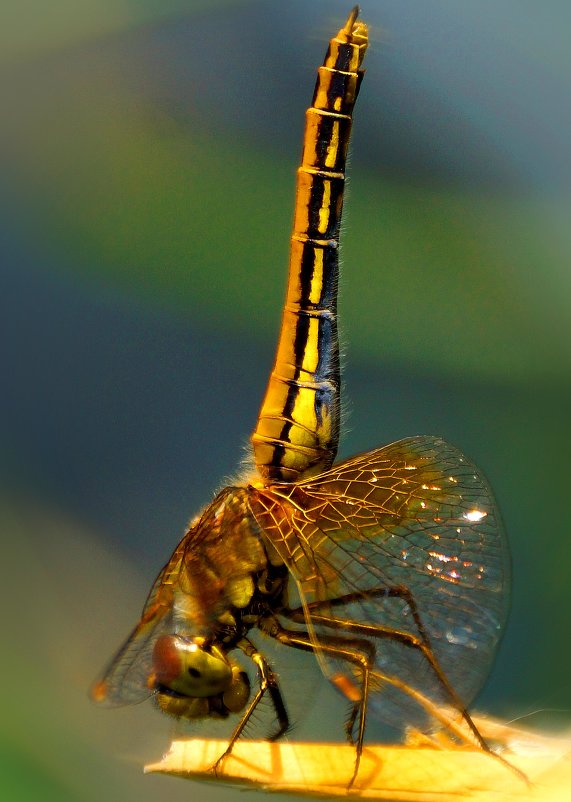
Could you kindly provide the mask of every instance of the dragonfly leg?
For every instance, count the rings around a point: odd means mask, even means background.
[[[345,606],[354,602],[362,602],[369,599],[382,597],[387,598],[401,598],[406,602],[411,612],[419,633],[426,644],[430,646],[428,635],[422,623],[418,609],[412,593],[405,585],[389,587],[385,586],[374,588],[365,592],[354,592],[335,598],[323,601],[312,602],[307,607],[310,611],[335,607]],[[305,623],[305,612],[303,607],[298,607],[282,613],[295,622]]]
[[[274,616],[268,616],[257,624],[262,631],[284,645],[303,650],[314,652],[318,651],[331,657],[351,663],[361,672],[362,679],[360,692],[357,698],[352,700],[354,704],[350,716],[347,731],[349,739],[356,749],[356,755],[354,771],[347,788],[352,786],[357,776],[363,747],[370,680],[370,675],[375,662],[376,650],[373,644],[367,638],[349,638],[342,636],[321,636],[317,647],[307,631],[292,631],[283,627]],[[359,726],[357,740],[353,740],[352,731],[357,717],[359,717]]]
[[[368,625],[313,612],[319,609],[345,605],[364,598],[365,594],[356,593],[328,601],[310,603],[309,607],[312,623],[361,636],[380,638],[390,638],[412,648],[419,649],[434,672],[452,705],[460,714],[481,749],[508,768],[528,785],[528,780],[526,775],[501,755],[493,751],[481,734],[465,706],[441,668],[433,652],[412,595],[408,589],[397,588],[367,591],[366,597],[377,596],[390,596],[404,598],[408,603],[421,636],[381,625]],[[434,702],[398,678],[380,673],[376,669],[371,672],[376,680],[380,680],[397,688],[411,697],[459,738],[469,742],[464,733],[450,721],[449,717],[441,712]],[[305,622],[305,617],[298,618],[303,609],[282,612],[295,621]],[[354,707],[347,722],[347,727],[352,733],[358,712]],[[324,636],[320,634],[319,639],[320,645]]]
[[[353,593],[323,602],[314,602],[309,605],[312,623],[368,637],[381,638],[389,638],[410,647],[418,649],[427,661],[452,705],[461,715],[481,748],[490,753],[490,748],[478,730],[464,704],[442,670],[433,652],[428,635],[424,627],[414,599],[407,587],[398,586],[391,588],[380,588],[362,593]],[[409,606],[419,634],[415,635],[406,631],[380,625],[367,625],[319,613],[318,609],[344,606],[354,602],[381,596],[388,598],[402,598]],[[297,608],[284,614],[293,621],[305,621],[304,608]]]
[[[275,674],[264,657],[246,637],[238,642],[237,646],[245,655],[251,659],[258,668],[259,684],[258,690],[231,736],[228,746],[212,768],[212,772],[216,775],[222,764],[229,755],[234,745],[244,730],[254,711],[266,692],[269,694],[274,708],[278,725],[276,732],[269,736],[268,740],[275,741],[285,734],[289,727],[289,719]]]
[[[354,704],[350,709],[349,714],[345,723],[345,730],[348,741],[353,745],[355,745],[354,730],[355,724],[359,711],[358,704]]]

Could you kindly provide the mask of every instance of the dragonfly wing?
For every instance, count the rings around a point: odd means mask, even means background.
[[[93,698],[104,705],[113,706],[139,703],[153,694],[152,679],[153,668],[152,659],[154,645],[158,637],[163,634],[169,634],[173,631],[172,610],[172,587],[178,573],[183,552],[182,542],[167,565],[162,569],[154,583],[145,604],[141,619],[112,660],[100,680],[95,683],[91,692]]]
[[[292,485],[282,485],[261,490],[253,508],[264,535],[285,562],[296,581],[321,666],[330,680],[348,671],[319,651],[319,635],[335,633],[318,622],[317,615],[325,615],[368,626],[379,626],[419,635],[408,599],[382,594],[382,589],[405,588],[414,601],[438,663],[465,704],[471,700],[487,676],[506,617],[509,579],[508,551],[497,507],[487,482],[472,462],[454,447],[437,437],[417,437],[406,439],[343,462],[321,476]],[[390,638],[374,639],[377,649],[376,672],[394,677],[439,703],[450,703],[432,668],[420,651]],[[371,707],[390,723],[426,726],[426,715],[413,699],[394,687],[374,682]],[[351,595],[352,601],[339,607],[334,600]]]

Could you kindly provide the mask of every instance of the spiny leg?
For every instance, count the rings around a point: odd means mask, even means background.
[[[430,666],[453,706],[461,715],[480,747],[488,753],[492,751],[474,723],[464,704],[447,678],[435,657],[428,635],[423,624],[414,599],[409,589],[403,586],[387,588],[379,588],[363,593],[355,592],[330,600],[313,602],[308,605],[313,623],[369,637],[392,639],[420,651]],[[387,598],[401,598],[408,604],[420,636],[388,626],[359,624],[349,620],[313,613],[323,607],[327,608],[345,606],[351,603],[381,596]],[[306,618],[302,607],[282,613],[295,622],[304,623]],[[353,711],[347,724],[348,728],[354,726],[357,712]]]
[[[353,592],[330,600],[312,602],[307,606],[310,611],[319,609],[326,606],[327,608],[345,606],[354,602],[362,602],[372,598],[399,598],[405,601],[410,609],[418,631],[421,638],[432,651],[428,634],[422,622],[413,594],[405,585],[374,588],[370,590]],[[301,623],[305,621],[304,607],[298,607],[282,613],[290,619]]]
[[[527,784],[529,783],[527,776],[499,754],[493,751],[479,731],[466,708],[439,665],[433,652],[428,635],[423,625],[414,599],[409,589],[403,586],[390,588],[377,588],[365,593],[357,592],[330,600],[313,602],[308,605],[314,623],[371,637],[390,638],[421,651],[456,709],[461,715],[482,750],[501,762]],[[324,607],[337,607],[379,596],[403,598],[408,604],[420,635],[420,639],[410,633],[381,625],[366,625],[327,616],[314,615],[312,611]],[[430,714],[460,738],[469,743],[467,737],[447,717],[443,715],[431,700],[397,678],[382,674],[375,670],[373,674],[376,678],[398,688],[411,697]],[[300,607],[281,613],[294,621],[305,623],[304,609]],[[353,728],[357,713],[354,708],[347,723],[347,728]]]
[[[272,702],[279,728],[267,740],[274,741],[280,738],[289,728],[289,719],[275,674],[264,657],[246,637],[238,642],[237,647],[254,662],[258,669],[259,681],[259,689],[232,734],[227,748],[212,767],[212,771],[216,774],[221,765],[231,752],[234,745],[244,730],[254,711],[267,691]]]
[[[318,646],[315,644],[307,631],[291,631],[283,627],[275,617],[269,616],[258,623],[260,630],[284,645],[306,651],[314,652],[318,651],[330,657],[351,663],[362,673],[362,680],[360,696],[351,715],[353,724],[359,714],[359,727],[357,740],[352,742],[356,750],[356,755],[354,771],[347,788],[352,786],[358,774],[364,739],[369,688],[369,680],[371,671],[375,661],[376,651],[374,645],[368,640],[361,638],[350,639],[328,635],[320,637]]]

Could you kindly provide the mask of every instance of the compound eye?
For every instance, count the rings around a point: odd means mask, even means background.
[[[153,653],[153,664],[156,684],[183,696],[201,698],[213,696],[226,690],[232,682],[232,671],[229,663],[221,649],[217,647],[205,648],[203,643],[174,636],[162,636],[156,642]]]

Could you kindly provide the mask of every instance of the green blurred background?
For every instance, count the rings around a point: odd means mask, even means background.
[[[295,174],[306,107],[327,41],[345,20],[350,4],[333,0],[274,2],[163,0],[28,0],[3,4],[0,13],[0,82],[2,94],[1,278],[0,317],[4,380],[0,401],[5,634],[3,639],[0,795],[9,800],[62,800],[230,799],[236,791],[141,775],[141,763],[158,758],[167,743],[171,726],[148,705],[112,712],[94,708],[86,697],[87,688],[136,619],[149,585],[183,530],[186,521],[237,468],[253,426],[273,354],[284,288]],[[570,178],[571,7],[562,0],[541,3],[481,0],[369,0],[362,9],[373,36],[356,121],[345,224],[340,312],[346,353],[347,422],[341,446],[342,457],[415,433],[441,434],[468,453],[488,474],[500,502],[513,551],[512,615],[497,663],[477,706],[486,711],[560,729],[571,721],[571,529],[569,522],[571,373]],[[325,691],[315,705],[329,714],[334,697]]]

